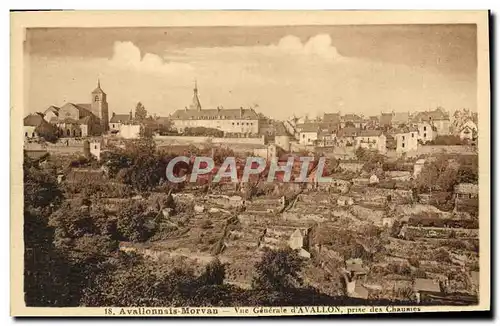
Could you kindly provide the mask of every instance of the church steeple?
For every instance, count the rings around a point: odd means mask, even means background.
[[[197,81],[195,79],[195,83],[193,91],[193,95],[192,104],[190,105],[190,109],[200,111],[201,109],[201,104],[199,100],[198,95]]]
[[[100,84],[100,80],[98,77],[97,85],[96,89],[91,93],[94,94],[105,94],[103,90],[101,89]]]

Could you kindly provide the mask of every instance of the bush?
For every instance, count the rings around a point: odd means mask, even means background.
[[[425,144],[428,145],[449,145],[447,146],[454,145],[464,145],[465,143],[461,140],[459,136],[453,135],[439,135],[432,141],[430,141]]]
[[[416,257],[412,257],[408,259],[409,264],[414,267],[418,268],[420,266],[419,259]]]
[[[442,248],[441,248],[435,253],[434,258],[435,260],[441,262],[451,263],[451,257],[448,251]]]
[[[207,219],[205,219],[201,224],[201,228],[204,229],[209,229],[213,227],[213,225],[212,221],[211,221]]]
[[[185,127],[183,134],[187,136],[201,136],[210,137],[208,136],[215,137],[222,137],[224,136],[224,132],[218,129],[213,128],[199,127],[187,127],[186,129]]]

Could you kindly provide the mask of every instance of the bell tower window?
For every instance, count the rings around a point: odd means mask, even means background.
[[[96,95],[94,99],[95,102],[99,102],[100,98],[99,100],[99,95]]]

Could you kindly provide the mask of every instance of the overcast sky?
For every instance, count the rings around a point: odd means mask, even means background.
[[[29,64],[26,98],[29,112],[43,111],[50,105],[62,106],[65,102],[88,103],[98,77],[108,97],[110,112],[123,113],[130,111],[140,100],[150,112],[165,116],[190,104],[194,79],[198,81],[200,100],[203,108],[212,108],[221,105],[226,108],[248,107],[258,104],[258,111],[276,118],[286,118],[293,114],[314,116],[323,112],[350,112],[373,116],[381,112],[422,110],[441,106],[450,111],[465,107],[476,111],[476,25],[389,25],[365,26],[228,27],[161,28],[31,29],[26,34],[25,51]]]

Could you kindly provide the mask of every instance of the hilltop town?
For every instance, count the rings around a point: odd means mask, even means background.
[[[478,153],[478,114],[459,108],[453,114],[441,107],[413,112],[382,112],[378,115],[367,116],[333,110],[313,119],[293,116],[283,121],[272,119],[255,107],[225,108],[203,108],[196,84],[189,105],[163,117],[150,115],[141,103],[128,112],[115,111],[99,81],[87,104],[63,103],[26,116],[24,120],[25,221],[26,258],[30,265],[48,264],[36,260],[38,250],[53,253],[50,263],[68,267],[58,276],[62,280],[77,269],[81,277],[62,292],[61,305],[115,306],[164,304],[159,293],[168,297],[168,303],[202,305],[266,303],[272,305],[298,302],[314,292],[320,302],[335,303],[468,304],[477,303],[479,284]],[[236,157],[239,171],[251,155],[284,162],[293,157],[295,173],[300,170],[300,156],[313,157],[307,172],[307,182],[268,182],[259,176],[246,183],[210,183],[210,175],[196,183],[171,184],[165,176],[165,168],[171,158],[181,156],[211,156],[218,167],[227,156]],[[328,183],[317,183],[315,162],[321,157],[328,159],[323,175],[332,178]],[[292,287],[296,297],[289,299],[254,294],[262,290],[286,293]],[[154,288],[155,279],[183,279],[167,290]],[[269,282],[269,273],[278,273],[280,281]],[[184,301],[188,298],[211,298],[206,301]],[[182,171],[187,174],[192,168],[192,160]],[[208,285],[211,291],[196,292]]]

